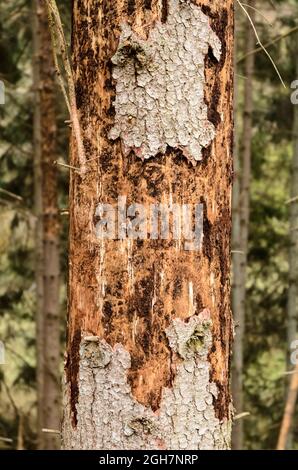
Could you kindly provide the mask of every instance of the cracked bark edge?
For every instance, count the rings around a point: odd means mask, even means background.
[[[219,61],[221,56],[222,48],[221,42],[209,24],[209,17],[202,12],[201,8],[187,0],[170,0],[166,23],[158,21],[150,32],[147,40],[143,40],[135,34],[127,23],[123,23],[118,48],[112,59],[113,65],[113,77],[116,81],[115,122],[108,135],[111,140],[121,139],[124,153],[128,155],[132,149],[136,155],[144,160],[165,152],[168,147],[179,149],[194,165],[202,159],[202,150],[208,147],[215,137],[217,128],[208,119],[208,109],[204,99],[205,75],[205,60],[209,47],[213,50],[214,57]]]
[[[106,341],[95,336],[83,338],[80,349],[80,365],[78,381],[79,389],[79,398],[76,406],[78,424],[76,428],[72,427],[70,419],[64,420],[63,445],[65,449],[123,449],[127,450],[146,449],[189,450],[230,449],[231,419],[220,420],[215,416],[214,402],[218,393],[217,384],[210,382],[210,366],[208,356],[212,342],[212,324],[209,311],[206,309],[198,315],[193,315],[186,323],[180,319],[174,319],[165,331],[171,348],[176,357],[176,371],[172,388],[165,387],[162,392],[162,397],[159,410],[155,412],[139,403],[134,398],[127,380],[127,373],[131,365],[130,355],[121,344],[117,344],[112,348]],[[65,412],[70,414],[68,394],[69,390],[66,383],[65,394]]]

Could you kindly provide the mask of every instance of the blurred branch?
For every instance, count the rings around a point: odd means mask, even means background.
[[[8,443],[13,443],[13,439],[2,437],[0,435],[0,441]]]
[[[298,196],[296,196],[286,201],[286,205],[296,202],[298,200]]]
[[[274,61],[264,45],[262,43],[259,36],[253,21],[250,15],[244,6],[245,5],[240,2],[240,0],[236,0],[240,7],[244,12],[248,19],[252,27],[257,40],[259,45],[260,45],[261,50],[263,50],[269,59],[273,66],[284,88],[286,88],[286,86],[276,65]]]
[[[298,374],[298,369],[297,371],[293,370],[295,371],[287,371],[281,374],[283,375],[281,376],[288,375]]]
[[[60,435],[62,433],[58,430],[43,428],[42,431],[43,433],[54,434]]]
[[[265,15],[258,9],[251,5],[244,3],[242,3],[243,6],[247,8],[250,8],[256,12],[271,26],[273,26],[273,25]]]
[[[298,31],[298,26],[296,26],[294,27],[285,33],[280,35],[276,38],[264,44],[264,48],[268,48],[269,47],[275,44],[281,40],[289,36],[297,31]],[[243,55],[237,60],[237,64],[241,63],[247,56],[255,54],[262,51],[263,49],[263,47],[260,46],[248,53]]]
[[[15,149],[21,153],[31,158],[32,158],[32,153],[34,152],[26,150],[21,147],[22,146],[14,143],[10,144],[3,155],[4,156],[6,156],[11,150],[15,150]]]
[[[81,166],[80,171],[84,173],[85,171],[85,163],[86,159],[84,145],[82,139],[76,99],[75,87],[72,68],[68,53],[68,46],[65,37],[60,15],[57,5],[55,0],[45,0],[48,8],[49,24],[52,42],[53,57],[58,79],[70,116],[72,122],[74,135],[76,140],[79,161]],[[59,64],[58,53],[61,55],[62,62],[66,77],[68,88],[68,95],[63,80]]]
[[[57,161],[54,162],[55,165],[71,169],[75,170],[80,171],[80,168],[70,165]]]
[[[33,367],[29,364],[30,363],[26,361],[22,355],[13,350],[14,349],[10,347],[10,346],[6,344],[5,347],[7,351],[8,351],[23,362],[26,366],[31,367]]]
[[[250,414],[249,412],[244,412],[242,413],[241,413],[237,415],[234,417],[234,421],[236,421],[244,418],[251,415]]]
[[[20,417],[19,416],[19,410],[14,400],[9,387],[8,386],[3,376],[2,381],[2,382],[4,386],[7,396],[13,408],[15,415],[16,418]]]
[[[23,198],[20,196],[7,190],[3,188],[0,188],[0,193],[2,193],[15,199],[19,201],[23,201]]]

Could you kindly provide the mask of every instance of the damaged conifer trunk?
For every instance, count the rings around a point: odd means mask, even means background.
[[[230,302],[230,253],[233,122],[233,2],[176,0],[112,1],[73,1],[73,61],[77,103],[87,160],[80,171],[72,171],[70,197],[70,260],[68,337],[63,434],[64,447],[70,449],[227,449],[230,445],[231,421],[231,400],[229,391],[230,353],[232,334]],[[194,223],[198,231],[185,230],[187,207],[197,208]],[[71,165],[77,168],[81,165],[74,136],[72,142]],[[160,218],[154,219],[154,206]]]

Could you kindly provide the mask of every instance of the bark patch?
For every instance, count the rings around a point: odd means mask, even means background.
[[[202,149],[207,147],[214,139],[216,132],[214,123],[218,124],[219,117],[213,110],[209,113],[204,98],[205,76],[205,58],[211,48],[215,60],[220,61],[222,48],[220,39],[214,32],[209,23],[209,19],[200,8],[189,1],[171,0],[166,2],[166,22],[158,21],[150,32],[147,41],[138,37],[127,23],[123,24],[117,52],[113,57],[113,77],[116,81],[115,122],[108,136],[113,140],[120,138],[126,156],[133,150],[138,157],[145,159],[156,156],[160,152],[165,153],[168,146],[172,148],[182,150],[183,154],[194,164],[202,159]]]
[[[124,448],[128,450],[143,449],[191,450],[196,449],[229,449],[230,421],[226,419],[220,421],[215,415],[214,402],[219,392],[216,383],[210,383],[210,364],[208,360],[208,354],[212,344],[212,324],[209,310],[205,309],[185,322],[180,319],[174,319],[165,331],[172,352],[176,357],[176,371],[172,387],[163,387],[160,407],[157,413],[141,404],[134,398],[127,377],[131,364],[131,356],[119,342],[112,348],[106,341],[96,337],[84,337],[80,347],[79,399],[77,405],[78,426],[64,431],[64,436],[68,436],[63,445],[68,448],[85,449],[106,449]]]

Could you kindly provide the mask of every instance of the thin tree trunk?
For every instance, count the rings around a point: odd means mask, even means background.
[[[38,225],[38,266],[39,283],[42,275],[42,299],[39,307],[42,311],[38,329],[38,354],[41,354],[42,367],[38,366],[38,373],[43,375],[38,386],[39,398],[39,413],[43,414],[39,421],[39,433],[42,428],[59,430],[60,426],[60,330],[59,303],[59,229],[57,183],[57,170],[54,163],[57,159],[56,148],[55,84],[55,72],[51,50],[51,41],[48,24],[46,3],[42,0],[37,0],[35,5],[38,43],[36,51],[39,80],[36,85],[38,97],[38,121],[39,154],[38,183],[38,207],[40,211]],[[40,438],[40,447],[47,449],[59,448],[59,441],[54,433],[41,433]]]
[[[24,416],[21,411],[18,415],[18,427],[17,444],[17,450],[24,450]]]
[[[291,199],[290,212],[289,237],[290,241],[289,256],[289,284],[287,310],[287,335],[288,355],[287,359],[288,369],[292,366],[290,359],[290,355],[293,343],[296,339],[297,331],[297,311],[298,293],[297,289],[298,279],[298,241],[297,237],[298,217],[298,202],[297,198],[298,192],[298,106],[294,106],[293,135],[293,154],[291,170]],[[288,438],[288,446],[291,447],[292,436],[290,431]],[[298,58],[296,58],[296,76],[298,73]],[[296,35],[294,41],[295,47],[297,43],[298,35]],[[290,386],[290,382],[288,382],[288,386]]]
[[[42,448],[43,440],[42,428],[43,426],[43,408],[44,404],[43,395],[43,385],[44,357],[43,316],[44,291],[43,280],[43,268],[44,264],[43,245],[43,218],[42,189],[42,176],[41,161],[42,157],[41,142],[41,116],[40,93],[40,36],[38,10],[38,0],[33,0],[33,73],[34,107],[33,139],[34,159],[34,199],[36,223],[35,226],[35,271],[36,293],[36,348],[37,366],[36,371],[37,393],[37,426],[38,448]]]
[[[77,102],[87,158],[86,172],[71,172],[70,209],[70,261],[68,343],[63,434],[64,447],[82,449],[226,449],[230,447],[231,421],[231,400],[229,390],[229,370],[232,329],[230,305],[230,253],[233,132],[233,1],[124,1],[75,1],[73,5],[73,59]],[[141,203],[145,212],[139,220],[145,238],[152,225],[146,224],[151,205],[160,202],[171,208],[176,204],[202,205],[204,236],[201,250],[184,244],[185,239],[131,239],[126,237],[125,223],[133,224],[132,207],[123,216],[125,197],[128,205]],[[112,241],[101,236],[103,203],[110,203],[109,214],[117,207],[119,231]],[[71,166],[80,166],[74,138],[72,138]]]
[[[291,380],[285,408],[283,419],[281,427],[277,446],[277,450],[286,450],[289,435],[291,431],[297,398],[298,392],[298,362],[292,374]]]
[[[57,184],[58,180],[57,167],[54,163],[57,159],[56,114],[55,103],[56,99],[55,90],[55,71],[51,49],[51,42],[47,14],[47,8],[45,0],[40,0],[41,53],[41,111],[42,133],[42,160],[43,182],[43,236],[44,258],[44,303],[43,307],[44,325],[44,356],[45,360],[44,377],[44,424],[47,429],[60,430],[61,413],[60,392],[60,330],[59,293],[59,220]],[[44,437],[44,449],[54,449],[60,447],[60,441],[56,434],[47,433]]]
[[[234,405],[237,411],[242,410],[242,342],[240,342],[238,327],[238,316],[242,306],[241,301],[241,257],[243,253],[241,250],[240,212],[240,202],[241,184],[240,175],[241,169],[240,165],[239,142],[238,133],[234,132],[234,176],[233,189],[232,212],[232,261],[233,274],[232,293],[232,307],[236,329],[236,339],[234,345],[232,368],[232,393]],[[242,424],[237,423],[233,425],[232,440],[232,449],[238,449],[242,447]],[[235,119],[237,121],[238,91],[238,80],[236,74],[237,70],[235,64],[235,97],[234,101]],[[235,47],[235,58],[237,57]],[[240,437],[238,434],[240,426]],[[239,355],[239,345],[241,348]]]
[[[234,345],[232,383],[232,390],[234,406],[237,413],[243,413],[243,350],[245,327],[245,313],[246,279],[248,244],[250,205],[251,156],[252,130],[253,92],[254,55],[246,56],[245,65],[244,106],[243,115],[243,131],[242,144],[240,147],[242,168],[240,170],[240,161],[237,157],[235,168],[236,172],[236,180],[234,184],[234,205],[233,250],[235,253],[233,259],[233,280],[232,301],[234,320],[237,327]],[[243,449],[243,420],[241,419],[235,423],[233,430],[233,449]],[[252,51],[255,43],[255,36],[252,28],[249,24],[246,34],[246,52]],[[254,22],[254,9],[250,9],[250,16]],[[251,0],[248,5],[255,7],[256,2]],[[239,171],[241,171],[241,180],[239,180]]]

